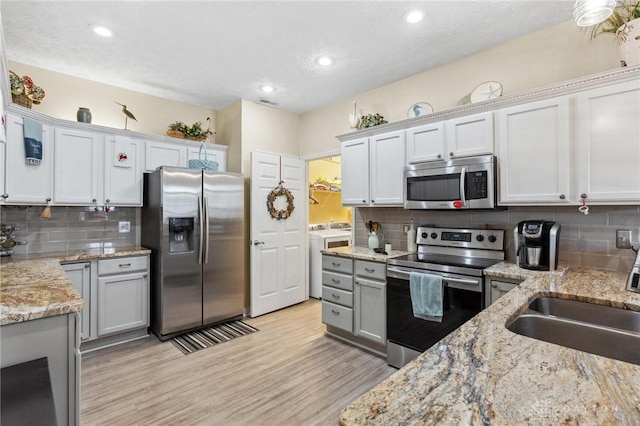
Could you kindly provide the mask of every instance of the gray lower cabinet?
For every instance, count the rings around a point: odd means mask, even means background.
[[[381,355],[385,355],[386,339],[386,263],[373,262],[356,259],[350,259],[324,254],[323,258],[322,319],[327,326],[328,333]]]
[[[91,279],[91,262],[80,262],[78,263],[65,264],[61,265],[66,272],[70,280],[81,296],[85,304],[84,311],[80,313],[80,335],[82,340],[88,340],[90,337],[90,319],[89,308]]]
[[[75,312],[28,321],[6,325],[0,327],[0,367],[4,368],[45,357],[47,358],[57,420],[58,425],[79,425],[80,369],[81,360],[78,316]]]
[[[149,255],[120,257],[88,262],[71,263],[62,265],[71,281],[83,298],[84,306],[81,316],[81,333],[83,351],[130,340],[139,337],[146,336],[149,323]]]
[[[352,333],[353,331],[353,260],[334,256],[323,255],[322,288],[322,321],[329,326]]]
[[[513,280],[511,279],[488,276],[486,277],[485,294],[485,303],[487,307],[497,301],[501,297],[514,288],[518,286],[521,280]]]

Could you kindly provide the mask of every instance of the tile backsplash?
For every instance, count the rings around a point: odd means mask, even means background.
[[[72,252],[85,249],[108,247],[123,247],[139,245],[139,213],[137,208],[114,208],[111,212],[97,211],[90,207],[51,207],[51,219],[45,219],[41,218],[44,207],[38,206],[3,206],[0,210],[0,221],[21,228],[13,234],[16,241],[26,241],[28,245],[15,245],[14,254],[28,254],[52,252]],[[130,233],[118,233],[119,221],[130,221]]]
[[[409,224],[412,217],[416,226],[427,224],[444,227],[473,227],[505,230],[505,255],[508,261],[515,262],[515,247],[513,229],[521,220],[532,219],[553,220],[561,225],[559,248],[559,261],[560,265],[581,266],[629,272],[636,255],[629,249],[616,249],[615,234],[616,229],[632,229],[632,241],[636,244],[640,243],[640,206],[590,206],[589,216],[578,212],[577,207],[511,207],[506,210],[494,211],[440,211],[406,210],[399,208],[356,208],[354,213],[355,245],[366,246],[368,236],[365,226],[366,220],[379,221],[382,225],[382,244],[390,242],[395,249],[406,250],[406,235],[403,231],[403,224]]]

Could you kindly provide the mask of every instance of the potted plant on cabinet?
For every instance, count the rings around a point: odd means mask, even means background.
[[[592,39],[602,34],[614,34],[619,45],[622,62],[622,66],[631,66],[640,65],[640,1],[635,0],[633,1],[624,1],[616,6],[609,18],[593,27],[591,34]]]

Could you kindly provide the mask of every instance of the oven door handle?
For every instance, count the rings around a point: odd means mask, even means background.
[[[464,166],[461,170],[460,179],[460,194],[463,207],[464,206],[466,206],[466,198],[465,194],[466,190],[466,169]]]
[[[468,287],[473,287],[481,289],[480,282],[476,280],[470,279],[456,278],[444,275],[440,275],[446,287],[448,283],[448,285],[454,288],[459,288],[464,289]],[[410,277],[410,272],[403,270],[387,267],[387,275],[388,277],[400,279],[408,281]]]

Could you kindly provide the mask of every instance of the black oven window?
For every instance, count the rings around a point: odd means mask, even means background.
[[[445,201],[460,200],[460,174],[448,174],[444,175],[407,178],[407,199],[413,201]]]

